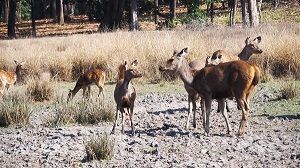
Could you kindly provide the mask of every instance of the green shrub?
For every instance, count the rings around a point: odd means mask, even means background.
[[[41,102],[45,100],[50,100],[53,96],[54,92],[53,85],[51,82],[47,81],[34,80],[29,83],[27,88],[27,92],[31,97],[34,101],[39,101]]]

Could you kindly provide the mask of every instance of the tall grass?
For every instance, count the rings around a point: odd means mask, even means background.
[[[287,24],[264,24],[256,28],[243,29],[239,28],[217,27],[218,26],[204,28],[199,31],[163,31],[133,32],[120,32],[85,35],[75,35],[67,37],[51,37],[36,39],[26,39],[0,42],[0,52],[2,55],[0,67],[5,66],[11,68],[13,65],[13,58],[22,61],[27,61],[26,66],[33,75],[43,71],[47,71],[51,73],[52,77],[62,80],[73,80],[78,77],[78,73],[85,70],[88,65],[95,64],[99,64],[107,69],[109,73],[108,80],[114,81],[118,70],[117,66],[125,60],[139,59],[140,63],[140,69],[143,73],[144,77],[139,80],[153,81],[160,78],[160,73],[158,69],[158,65],[171,56],[175,48],[179,50],[185,47],[189,48],[189,54],[188,59],[198,59],[202,60],[215,51],[219,49],[224,49],[233,53],[239,53],[244,46],[244,42],[247,36],[255,37],[259,35],[263,37],[260,46],[264,52],[260,55],[252,57],[252,60],[256,62],[263,68],[269,68],[272,75],[281,76],[289,73],[300,79],[300,59],[298,59],[300,52],[300,24]]]
[[[47,125],[51,126],[55,126],[64,125],[75,123],[84,124],[94,124],[98,123],[102,121],[113,121],[114,115],[113,110],[113,106],[109,102],[105,102],[101,100],[97,99],[98,100],[80,101],[73,101],[69,102],[59,101],[58,102],[55,106],[56,112],[55,116],[49,120],[48,119]]]
[[[1,102],[0,100],[0,127],[5,127],[11,125],[20,125],[24,126],[29,124],[29,119],[31,112],[30,108],[30,104],[27,98],[16,94],[12,94],[10,95],[5,95],[5,96]]]

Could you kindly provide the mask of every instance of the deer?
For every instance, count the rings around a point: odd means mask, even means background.
[[[193,111],[193,122],[192,124],[195,129],[196,127],[196,103],[199,99],[200,98],[197,92],[191,87],[187,84],[185,79],[183,78],[193,78],[194,73],[205,67],[205,63],[204,61],[202,62],[198,60],[193,60],[195,61],[190,62],[186,68],[185,69],[181,69],[177,71],[176,69],[173,69],[170,71],[179,75],[184,84],[184,87],[186,91],[188,94],[188,113],[185,125],[185,129],[187,129],[189,128],[189,124],[190,116],[192,113]],[[182,54],[182,50],[181,52],[179,52],[176,50],[174,50],[172,58],[176,58],[178,55]],[[165,67],[167,66],[160,66],[159,69],[161,71],[166,71],[171,69],[167,68]],[[185,50],[186,55],[187,54],[187,50]],[[228,109],[228,106],[225,107]],[[201,107],[203,108],[202,104]]]
[[[21,62],[14,60],[15,65],[16,63],[16,67],[15,71],[10,71],[0,70],[0,97],[1,95],[1,98],[4,93],[5,87],[8,90],[10,86],[14,85],[18,80],[21,76],[21,70],[23,70],[23,67],[25,63],[25,61]]]
[[[255,86],[258,84],[260,76],[260,70],[255,64],[251,64],[241,60],[229,62],[221,64],[214,66],[208,66],[196,72],[193,77],[189,72],[188,74],[189,68],[186,58],[187,52],[187,48],[184,48],[181,52],[176,55],[171,57],[163,68],[167,70],[178,72],[180,74],[181,78],[187,86],[193,89],[197,92],[201,99],[201,103],[203,126],[205,130],[205,134],[209,136],[209,119],[211,108],[212,99],[217,99],[222,114],[225,120],[227,128],[227,134],[230,134],[231,130],[231,126],[230,126],[227,112],[225,108],[225,98],[230,97],[235,97],[242,112],[243,113],[241,123],[240,122],[239,135],[242,136],[245,132],[245,128],[250,108],[249,106],[250,96],[253,91]]]
[[[132,83],[131,82],[132,79],[137,78],[141,78],[142,74],[137,70],[138,61],[134,60],[129,66],[126,60],[123,64],[122,63],[119,67],[119,73],[118,78],[114,92],[114,98],[116,105],[116,111],[114,124],[112,129],[111,134],[114,134],[116,129],[117,121],[119,116],[119,112],[121,112],[122,122],[122,129],[121,131],[123,135],[124,133],[124,119],[125,109],[127,110],[127,114],[129,114],[130,121],[131,125],[131,132],[133,137],[135,134],[135,130],[133,120],[134,109],[134,105],[136,97],[136,90]]]
[[[263,52],[262,49],[260,49],[258,45],[261,41],[261,36],[259,36],[250,41],[250,37],[247,37],[245,41],[245,45],[241,52],[237,55],[234,55],[223,50],[218,50],[214,52],[212,56],[208,56],[206,60],[206,65],[217,65],[220,63],[228,62],[230,61],[241,60],[248,61],[253,54],[260,54]]]
[[[73,90],[71,89],[69,90],[67,102],[68,102],[74,98],[74,97],[81,88],[83,91],[83,100],[92,98],[91,97],[91,87],[92,85],[96,85],[97,86],[99,90],[98,97],[100,97],[101,92],[104,99],[104,86],[106,75],[106,71],[100,68],[92,68],[83,74],[79,77]]]

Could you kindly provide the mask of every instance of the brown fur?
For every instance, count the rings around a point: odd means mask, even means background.
[[[138,63],[136,59],[135,61],[132,62],[130,66],[128,66],[126,60],[125,63],[119,66],[119,71],[117,83],[114,92],[114,97],[116,104],[116,112],[114,125],[112,131],[110,132],[114,135],[117,122],[119,116],[119,112],[121,112],[122,118],[122,133],[124,133],[124,120],[125,108],[126,108],[130,118],[132,131],[132,135],[136,134],[135,133],[135,130],[133,120],[133,116],[134,104],[136,96],[136,91],[131,81],[134,78],[138,78],[142,77],[141,73],[138,72],[136,68]]]
[[[261,41],[261,37],[259,36],[252,40],[250,40],[250,37],[247,37],[245,41],[245,45],[242,51],[237,55],[232,54],[227,52],[223,50],[218,50],[214,52],[212,56],[207,57],[206,61],[206,65],[217,65],[220,63],[222,63],[232,61],[241,60],[248,61],[253,54],[260,54],[263,52],[259,47],[258,45]]]
[[[94,69],[91,69],[79,77],[73,90],[70,90],[68,96],[68,101],[73,98],[80,89],[83,89],[83,98],[90,98],[91,85],[94,84],[99,88],[99,92],[98,96],[100,96],[101,92],[104,98],[104,93],[103,93],[106,74],[107,73],[103,70],[98,68]],[[86,89],[88,89],[88,93],[86,93]]]
[[[24,64],[24,62],[19,63],[18,61],[14,61],[16,65],[16,67],[15,71],[10,71],[0,70],[0,83],[1,81],[0,88],[0,96],[1,98],[4,93],[5,87],[8,89],[11,86],[15,84],[18,78],[20,78],[20,72],[23,68],[22,67]]]
[[[205,106],[206,110],[205,117],[203,117],[203,121],[205,124],[205,131],[208,135],[209,131],[209,118],[211,106],[212,99],[223,99],[219,103],[224,103],[224,98],[235,97],[239,107],[242,109],[243,114],[242,119],[239,130],[239,135],[243,135],[245,132],[245,128],[250,109],[249,104],[249,97],[253,90],[255,85],[258,83],[260,74],[259,68],[255,65],[242,61],[233,61],[214,66],[210,66],[203,69],[197,72],[191,85],[201,96],[205,101]],[[230,126],[227,131],[230,132]],[[222,107],[222,114],[224,109]]]

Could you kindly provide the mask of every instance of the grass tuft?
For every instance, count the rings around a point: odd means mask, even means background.
[[[3,101],[0,102],[0,127],[6,127],[10,125],[28,125],[29,123],[29,118],[31,113],[29,104],[25,97],[18,96],[17,94],[13,95],[10,95],[3,97]]]
[[[53,98],[54,90],[53,85],[52,83],[48,81],[33,80],[28,84],[27,91],[27,92],[35,102],[36,101],[42,102],[46,100],[51,100],[52,96]]]
[[[284,82],[282,86],[281,93],[282,94],[282,98],[287,100],[292,99],[298,96],[299,96],[299,92],[300,88],[298,87],[297,86],[295,82],[296,81],[290,80],[288,80]]]
[[[104,136],[100,136],[92,138],[86,143],[85,148],[87,156],[87,160],[96,160],[94,159],[101,160],[108,160],[112,158],[113,154],[114,145],[114,141],[110,139],[110,137],[106,134],[102,135]]]
[[[104,101],[98,100],[94,101],[91,100],[87,101],[72,101],[68,103],[62,101],[56,104],[56,106],[57,112],[54,118],[48,121],[48,125],[50,126],[54,126],[65,125],[74,123],[85,124],[94,124],[98,123],[102,121],[108,122],[113,121],[114,117],[113,109],[113,105],[109,103],[105,103]]]

